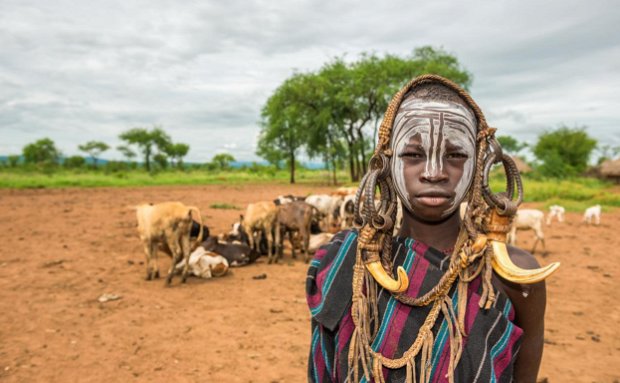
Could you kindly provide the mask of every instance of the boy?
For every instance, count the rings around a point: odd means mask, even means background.
[[[539,264],[530,254],[516,248],[509,248],[510,259],[517,266],[514,281],[499,277],[493,270],[510,279],[512,273],[501,273],[504,263],[499,255],[505,249],[495,231],[505,233],[517,206],[511,202],[512,190],[496,207],[484,194],[486,163],[502,154],[481,111],[471,98],[455,84],[438,76],[426,75],[413,80],[396,95],[388,108],[380,132],[378,145],[358,194],[356,210],[356,230],[341,232],[327,246],[316,252],[308,273],[307,297],[312,316],[312,336],[309,363],[309,381],[384,382],[453,382],[535,382],[542,356],[546,294],[544,280],[527,278]],[[403,221],[399,234],[391,239],[397,197],[403,206]],[[466,200],[469,204],[468,213],[462,223],[457,207]],[[493,221],[493,207],[508,217]],[[379,205],[373,199],[377,187],[381,196]],[[513,281],[531,283],[524,286]]]

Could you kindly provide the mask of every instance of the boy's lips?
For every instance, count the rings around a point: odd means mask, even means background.
[[[446,202],[450,199],[444,196],[419,196],[421,197],[417,197],[418,202],[423,205],[434,207],[440,206],[446,203]]]
[[[450,195],[440,190],[427,190],[427,191],[419,193],[416,197],[419,203],[426,206],[433,207],[441,206],[447,203],[450,199]]]

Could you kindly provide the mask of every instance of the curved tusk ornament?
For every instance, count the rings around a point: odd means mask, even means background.
[[[380,261],[375,261],[364,264],[366,268],[375,280],[378,283],[387,290],[394,293],[401,293],[406,291],[409,286],[409,281],[406,270],[400,265],[397,269],[397,274],[398,278],[396,280],[389,276],[383,267]]]
[[[508,253],[507,248],[505,243],[497,240],[491,240],[489,241],[493,251],[493,255],[491,264],[495,272],[504,279],[519,284],[531,284],[539,282],[545,279],[558,269],[560,262],[555,262],[541,268],[533,269],[524,269],[519,267],[512,262]]]

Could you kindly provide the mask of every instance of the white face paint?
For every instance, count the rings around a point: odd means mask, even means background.
[[[463,174],[455,189],[455,197],[450,208],[443,212],[443,217],[453,212],[464,197],[472,180],[475,160],[476,136],[476,118],[469,109],[459,104],[450,102],[425,101],[410,97],[402,102],[396,115],[392,132],[391,147],[394,154],[391,165],[393,177],[397,192],[403,204],[409,211],[413,210],[410,203],[411,198],[406,187],[403,159],[399,156],[414,136],[419,135],[422,147],[426,156],[425,171],[424,176],[431,178],[437,176],[443,171],[447,143],[460,149],[468,157],[464,165]]]

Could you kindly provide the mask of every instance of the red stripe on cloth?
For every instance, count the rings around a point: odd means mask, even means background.
[[[466,309],[465,320],[465,330],[467,334],[472,330],[475,319],[477,315],[481,309],[479,305],[480,297],[477,292],[480,286],[482,278],[478,277],[469,283],[468,290],[468,301]],[[468,340],[466,336],[465,341]]]
[[[333,375],[332,377],[334,381],[338,381],[341,374],[340,369],[340,358],[342,353],[344,349],[348,344],[351,339],[354,328],[354,324],[352,320],[351,314],[349,309],[344,316],[340,324],[340,329],[338,332],[336,341],[337,343],[337,349],[336,351],[333,369]]]
[[[318,382],[322,382],[324,381],[323,377],[326,370],[325,360],[323,359],[322,346],[319,336],[319,339],[317,343],[317,346],[314,351],[314,358],[316,370],[316,374],[318,378]]]
[[[513,324],[513,329],[507,344],[504,350],[498,357],[497,356],[493,362],[494,370],[497,378],[499,379],[504,371],[513,359],[513,353],[514,345],[522,335],[523,331],[521,328]]]

